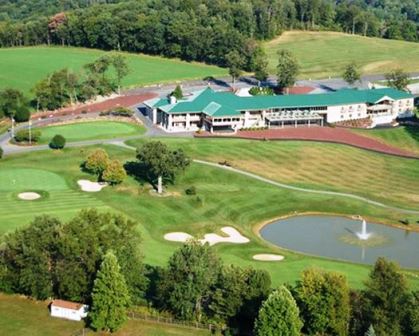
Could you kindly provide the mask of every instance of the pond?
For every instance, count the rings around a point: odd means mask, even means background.
[[[362,230],[362,220],[333,216],[296,216],[273,222],[263,227],[260,232],[261,236],[266,240],[280,247],[302,253],[312,255],[365,264],[373,264],[379,256],[398,262],[402,267],[419,269],[419,233],[395,228],[379,224],[367,223],[367,231],[371,235],[365,240],[359,239],[359,234]]]

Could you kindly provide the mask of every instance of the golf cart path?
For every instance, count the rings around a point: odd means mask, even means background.
[[[297,187],[279,182],[236,168],[202,160],[194,159],[193,162],[237,173],[262,182],[281,188],[301,192],[323,195],[342,197],[350,198],[356,200],[364,202],[368,204],[387,209],[396,211],[407,214],[419,215],[419,210],[404,209],[392,206],[360,196],[353,194],[347,193],[313,189]],[[68,147],[77,147],[93,145],[102,145],[109,144],[132,150],[136,150],[136,148],[125,143],[127,140],[143,138],[146,136],[142,135],[140,136],[135,136],[122,138],[102,140],[83,141],[70,143],[65,146]],[[29,147],[22,147],[9,145],[5,147],[5,154],[14,154],[35,151],[49,149],[48,145],[44,145]]]

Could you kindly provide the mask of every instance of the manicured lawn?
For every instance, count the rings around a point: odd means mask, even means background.
[[[7,131],[11,126],[9,120],[5,119],[1,120],[0,121],[0,135],[6,132],[7,132]]]
[[[44,144],[49,143],[53,136],[59,134],[65,137],[68,142],[73,141],[77,141],[99,139],[105,139],[130,136],[144,134],[146,129],[142,126],[130,123],[107,121],[95,121],[93,122],[86,122],[55,126],[50,126],[39,128],[42,134],[39,143]]]
[[[287,49],[292,51],[300,62],[301,68],[300,78],[325,78],[329,76],[336,77],[341,77],[344,67],[350,62],[354,61],[361,66],[363,74],[386,73],[392,68],[402,68],[406,71],[416,71],[419,65],[419,44],[410,42],[363,37],[362,36],[331,32],[320,32],[292,31],[285,33],[280,37],[265,44],[265,48],[268,54],[270,62],[270,72],[274,75],[277,62],[277,51],[280,49]]]
[[[354,130],[352,131],[365,136],[373,138],[387,144],[401,148],[419,154],[419,127],[405,126],[391,129],[383,129],[361,130]]]
[[[404,159],[388,155],[379,154],[342,145],[310,142],[284,141],[264,141],[225,139],[164,139],[164,141],[174,147],[181,147],[193,157],[216,162],[227,160],[234,166],[275,180],[297,186],[306,187],[322,190],[328,190],[350,192],[389,204],[398,205],[402,207],[419,209],[419,160]],[[135,146],[140,145],[145,139],[140,139],[127,142]]]
[[[222,244],[214,247],[227,263],[266,269],[272,276],[274,285],[297,280],[301,271],[306,267],[315,266],[342,272],[347,276],[351,285],[355,287],[361,286],[369,271],[369,266],[358,265],[300,255],[270,245],[258,237],[254,232],[255,225],[283,215],[313,211],[365,216],[368,220],[395,223],[402,218],[409,218],[413,224],[419,216],[409,216],[344,198],[295,192],[279,188],[230,172],[193,163],[185,174],[180,176],[175,186],[169,186],[169,190],[174,196],[161,198],[150,195],[147,182],[143,186],[132,178],[128,178],[122,185],[115,187],[108,187],[98,193],[87,194],[80,191],[75,182],[80,178],[90,178],[87,174],[80,171],[81,164],[91,148],[69,148],[59,152],[47,151],[7,157],[2,161],[2,167],[16,171],[16,175],[28,167],[60,176],[66,183],[67,189],[61,191],[71,194],[69,200],[55,196],[56,191],[45,188],[50,194],[49,198],[27,203],[15,200],[15,192],[8,190],[0,191],[0,198],[8,203],[0,205],[0,230],[4,232],[26,224],[35,216],[45,212],[65,219],[79,209],[98,206],[102,210],[110,210],[124,214],[138,222],[138,229],[143,239],[143,251],[146,262],[155,265],[165,265],[167,260],[179,244],[165,241],[162,236],[167,232],[182,231],[201,238],[205,233],[219,232],[220,228],[227,225],[233,225],[244,235],[250,238],[251,242],[245,245]],[[126,161],[134,160],[135,155],[134,151],[114,146],[105,146],[111,157]],[[285,255],[285,260],[279,263],[253,261],[252,256],[257,253],[268,253],[275,252]],[[191,185],[196,186],[198,196],[186,196],[184,190]],[[414,276],[410,277],[415,288],[419,288],[419,281]],[[27,189],[40,188],[27,181]],[[192,140],[172,140],[173,145]],[[198,140],[195,149],[204,149]],[[184,148],[190,152],[186,142]],[[261,152],[261,147],[255,150]],[[249,142],[242,142],[248,146]]]
[[[44,47],[9,48],[0,50],[0,89],[7,87],[13,87],[23,90],[29,94],[34,85],[53,71],[64,68],[68,68],[75,71],[79,71],[84,64],[91,62],[105,53],[104,51],[79,48],[61,47]],[[123,84],[125,87],[167,82],[190,79],[200,79],[211,75],[215,76],[226,75],[227,71],[218,67],[197,63],[191,63],[157,57],[135,54],[124,53],[128,58],[129,65],[131,70],[130,74],[125,78]]]
[[[16,296],[5,295],[0,293],[0,329],[2,335],[25,336],[29,335],[34,336],[67,336],[75,334],[83,328],[83,322],[68,321],[63,319],[50,317],[48,309],[48,302],[42,302],[30,300]],[[142,321],[128,321],[120,331],[114,334],[117,336],[131,336],[135,335],[154,336],[209,335],[209,333],[205,331]],[[86,335],[99,335],[99,333],[87,332]]]

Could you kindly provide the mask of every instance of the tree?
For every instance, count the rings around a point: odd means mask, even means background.
[[[29,118],[28,113],[29,115],[28,103],[22,92],[18,90],[10,88],[0,91],[0,118],[4,116],[11,118],[18,115],[17,121],[27,121]]]
[[[208,244],[203,245],[197,241],[191,241],[184,245],[173,254],[169,260],[168,267],[159,283],[160,301],[163,307],[168,309],[177,317],[183,319],[200,321],[207,308],[206,306],[212,288],[216,282],[221,270],[221,260],[215,254]]]
[[[121,94],[121,85],[122,79],[128,75],[130,71],[129,68],[126,57],[125,57],[120,54],[114,54],[116,55],[112,55],[112,64],[115,70],[118,86],[118,93]]]
[[[119,184],[123,182],[127,175],[125,170],[122,164],[119,160],[112,160],[110,161],[109,161],[102,175],[102,179],[106,182],[110,183],[112,185]]]
[[[397,69],[391,71],[385,75],[387,82],[389,86],[399,90],[406,90],[409,83],[409,75],[406,73],[401,69]]]
[[[242,73],[242,69],[244,68],[245,62],[244,58],[241,55],[238,51],[234,50],[229,52],[226,56],[226,62],[227,66],[229,69],[229,73],[232,78],[233,82],[233,87],[235,84],[235,80],[239,77],[240,77]]]
[[[305,323],[303,331],[308,334],[330,334],[342,336],[348,335],[350,311],[349,292],[349,288],[345,277],[337,273],[323,271],[315,269],[307,269],[302,274],[302,279],[298,282],[294,292],[294,296],[300,309],[301,316]]]
[[[280,50],[278,53],[278,57],[279,59],[277,67],[277,77],[278,88],[282,90],[294,85],[296,81],[299,70],[299,65],[297,60],[291,52],[287,50]]]
[[[145,144],[137,150],[137,158],[140,164],[144,169],[149,179],[153,184],[156,178],[157,180],[157,190],[160,195],[163,190],[163,179],[173,181],[177,173],[186,169],[190,165],[190,160],[184,153],[182,149],[175,150],[173,151],[168,149],[166,145],[159,141],[152,141]]]
[[[49,146],[53,149],[62,149],[64,148],[66,143],[66,139],[61,135],[55,135],[51,140]]]
[[[101,179],[103,174],[107,167],[109,163],[109,157],[105,150],[101,149],[96,149],[96,150],[89,154],[85,162],[84,167],[91,173],[97,175],[99,179]]]
[[[375,331],[373,327],[373,325],[370,325],[366,333],[365,332],[365,336],[376,336]]]
[[[171,96],[175,97],[178,101],[179,100],[183,98],[183,93],[181,88],[180,85],[178,85],[174,88],[176,89],[171,93]]]
[[[113,332],[119,329],[127,319],[127,309],[130,305],[131,301],[128,288],[124,278],[120,271],[120,267],[116,257],[113,252],[110,251],[105,254],[94,284],[92,298],[92,308],[89,317],[91,321],[91,325],[97,330],[101,330]]]
[[[405,278],[396,264],[383,258],[378,258],[365,284],[366,289],[362,293],[363,299],[362,304],[363,308],[364,320],[373,325],[375,330],[378,335],[402,335],[401,326],[405,312],[402,308],[408,299],[408,286]]]
[[[255,78],[259,81],[259,85],[261,81],[266,81],[269,75],[267,68],[268,70],[268,64],[269,64],[267,56],[265,52],[262,47],[257,47],[254,52],[253,55],[251,62],[251,68],[254,73]]]
[[[288,289],[282,286],[270,294],[267,300],[263,303],[256,321],[255,324],[255,336],[275,336],[279,335],[288,336],[299,336],[302,325],[302,323],[299,317],[299,311],[295,301]]]
[[[352,63],[348,64],[345,68],[343,75],[342,75],[344,80],[351,86],[356,82],[360,80],[361,79],[361,75],[357,66],[353,61]]]

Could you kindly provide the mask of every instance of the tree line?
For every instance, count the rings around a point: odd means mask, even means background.
[[[120,328],[127,318],[127,311],[136,306],[146,306],[157,311],[169,313],[177,319],[212,324],[224,335],[333,335],[419,335],[419,292],[411,292],[405,277],[396,264],[379,258],[372,269],[363,289],[357,290],[350,288],[343,274],[312,268],[304,270],[296,283],[273,288],[269,273],[263,270],[226,265],[211,246],[192,240],[177,249],[169,259],[165,268],[143,264],[140,235],[136,228],[136,223],[119,215],[104,213],[92,209],[82,211],[66,223],[46,215],[38,217],[28,226],[6,235],[0,250],[0,291],[23,294],[37,299],[60,298],[86,303],[91,306],[88,324],[96,330],[114,331]]]
[[[82,1],[72,7],[64,5],[60,8],[64,11],[52,16],[39,15],[16,21],[6,17],[0,24],[0,46],[4,47],[52,44],[137,52],[204,62],[225,66],[228,62],[226,55],[232,50],[244,56],[244,70],[253,71],[252,62],[258,51],[258,41],[273,38],[286,29],[332,30],[372,36],[413,41],[418,41],[417,29],[419,5],[409,0],[398,1],[308,0],[248,0],[244,1],[222,0],[218,1],[202,0],[187,1],[173,0],[139,1],[122,0],[111,1],[93,1],[91,6],[81,9],[70,9],[78,7]],[[32,7],[34,2],[29,1],[27,5]]]

